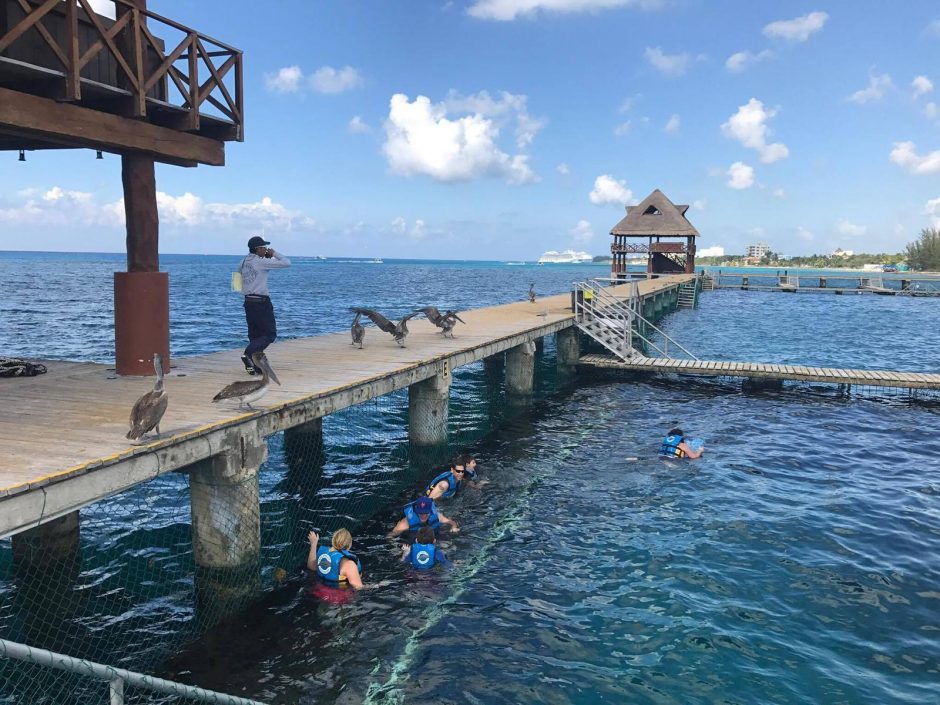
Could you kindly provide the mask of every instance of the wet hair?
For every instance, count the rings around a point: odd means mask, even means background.
[[[347,529],[343,528],[334,531],[332,538],[332,547],[337,550],[349,550],[352,545],[352,535]]]
[[[451,462],[451,467],[463,466],[466,467],[467,463],[472,460],[472,456],[464,454],[456,455]]]
[[[684,434],[681,428],[674,428],[669,431],[667,435],[670,436],[677,436],[681,437],[685,435]]]
[[[418,531],[416,535],[416,542],[423,544],[431,544],[435,543],[435,534],[433,529],[428,526],[422,526]]]

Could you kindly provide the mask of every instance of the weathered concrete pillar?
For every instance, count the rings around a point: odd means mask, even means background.
[[[305,467],[319,464],[323,456],[323,418],[317,418],[303,424],[285,430],[284,436],[285,455],[289,466],[292,470],[294,465]]]
[[[452,377],[446,369],[432,377],[409,386],[409,438],[412,445],[421,446],[434,446],[446,444],[448,439],[449,392]]]
[[[260,590],[260,531],[259,470],[268,455],[265,438],[232,432],[226,438],[223,452],[188,467],[191,502],[193,552],[196,565],[196,583],[197,603],[210,623],[242,607]]]
[[[506,369],[505,374],[507,393],[512,396],[522,396],[531,394],[534,388],[535,352],[535,344],[530,341],[511,348],[506,354]]]
[[[494,381],[501,382],[503,377],[505,362],[505,353],[498,353],[487,357],[483,359],[484,371],[484,376],[487,382]]]
[[[576,366],[580,358],[580,344],[577,327],[573,326],[558,331],[555,335],[557,366],[559,370],[572,371]]]
[[[17,534],[12,537],[12,551],[16,575],[27,581],[42,579],[50,583],[54,581],[59,585],[71,584],[78,575],[80,568],[80,530],[79,511],[75,510],[63,516]]]

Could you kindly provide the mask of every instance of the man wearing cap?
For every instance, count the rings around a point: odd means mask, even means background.
[[[276,338],[277,333],[274,312],[267,286],[268,274],[270,270],[290,267],[290,260],[269,247],[270,243],[259,236],[252,236],[248,242],[249,255],[244,258],[239,269],[242,276],[242,288],[249,340],[242,359],[249,374],[260,373],[254,366],[251,360],[253,354],[265,350]]]
[[[435,503],[428,497],[421,497],[403,508],[404,517],[397,523],[390,533],[389,537],[395,537],[407,531],[418,531],[423,525],[435,530],[443,524],[449,524],[453,533],[460,531],[456,521],[448,518],[436,508]]]

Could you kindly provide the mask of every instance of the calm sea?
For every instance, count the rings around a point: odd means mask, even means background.
[[[392,395],[326,419],[320,491],[307,494],[277,435],[262,474],[263,592],[255,606],[223,623],[203,630],[195,613],[186,480],[174,474],[82,511],[82,570],[51,605],[16,582],[9,541],[0,542],[0,635],[273,703],[848,703],[940,703],[940,408],[905,395],[862,396],[806,387],[750,391],[729,383],[599,377],[570,382],[556,377],[550,340],[539,362],[539,392],[529,405],[511,404],[479,364],[457,371],[452,392],[451,447],[476,452],[487,484],[467,490],[444,508],[464,529],[442,542],[456,569],[421,580],[402,569],[385,535],[401,505],[426,479],[407,451],[407,394]],[[937,371],[940,302],[927,299],[727,291],[705,292],[698,309],[668,315],[661,327],[701,358]],[[349,305],[369,305],[395,315],[427,303],[462,309],[523,299],[531,281],[541,294],[566,292],[574,279],[606,275],[605,267],[509,265],[503,263],[386,261],[382,264],[298,258],[294,267],[270,277],[282,337],[346,329]],[[0,253],[0,276],[8,285],[0,355],[108,361],[112,358],[111,272],[123,268],[122,256]],[[166,256],[162,260],[171,277],[172,352],[179,356],[244,345],[240,298],[228,291],[229,274],[239,257]],[[370,583],[384,583],[340,606],[310,598],[301,568],[306,529],[350,525]],[[29,686],[46,676],[0,669],[0,702],[91,702],[57,681],[37,694]],[[656,458],[660,437],[673,424],[707,440],[707,455],[697,462],[667,462]]]

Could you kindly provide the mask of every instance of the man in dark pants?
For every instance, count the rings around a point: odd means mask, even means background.
[[[252,236],[248,242],[249,255],[243,260],[239,270],[242,276],[242,292],[245,298],[244,305],[248,330],[249,343],[244,352],[242,360],[249,374],[261,373],[253,365],[251,357],[254,353],[264,351],[276,338],[277,332],[273,306],[268,292],[267,279],[270,270],[290,267],[290,260],[269,247],[270,243],[259,236]]]

